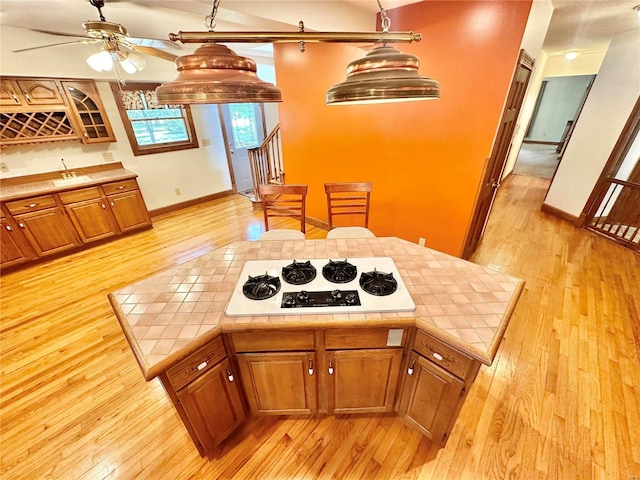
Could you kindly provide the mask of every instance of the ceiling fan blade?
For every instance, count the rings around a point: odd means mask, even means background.
[[[60,46],[67,45],[75,44],[94,43],[98,41],[93,39],[86,39],[82,40],[79,40],[59,43],[40,46],[26,48],[22,49],[15,50],[12,52],[16,53],[45,48]]]
[[[71,37],[82,38],[85,36],[82,34],[70,34],[68,33],[51,31],[38,29],[30,29],[31,31],[48,34],[51,35],[60,36]]]
[[[125,45],[132,50],[152,56],[166,60],[174,62],[178,57],[178,56],[162,50],[156,48],[136,45],[134,44]]]
[[[125,38],[126,42],[134,44],[138,46],[158,48],[175,48],[179,49],[184,48],[180,44],[172,42],[169,40],[164,39],[148,38],[138,38],[128,36]]]

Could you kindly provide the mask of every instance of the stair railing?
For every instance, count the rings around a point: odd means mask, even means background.
[[[253,187],[253,195],[256,200],[260,200],[258,189],[259,185],[272,184],[285,184],[285,176],[282,159],[280,132],[280,127],[278,123],[269,135],[265,139],[261,145],[247,150],[250,164]]]

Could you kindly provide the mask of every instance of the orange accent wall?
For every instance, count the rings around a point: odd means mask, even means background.
[[[307,44],[305,53],[300,53],[297,44],[276,44],[274,50],[277,84],[282,89],[283,101],[279,108],[284,165],[288,183],[307,183],[309,187],[307,215],[320,220],[327,220],[324,182],[373,181],[370,227],[377,236],[396,236],[414,242],[424,236],[429,247],[454,255],[461,254],[485,161],[489,155],[518,54],[532,1],[479,1],[426,1],[388,11],[393,31],[413,31],[422,33],[422,42],[393,45],[404,53],[412,53],[420,58],[420,75],[437,79],[441,85],[441,98],[437,100],[369,105],[325,105],[326,90],[345,79],[347,63],[363,56],[367,52],[346,44]]]

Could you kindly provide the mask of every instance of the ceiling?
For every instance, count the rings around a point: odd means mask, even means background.
[[[298,20],[304,20],[306,29],[321,31],[370,31],[376,29],[374,13],[378,11],[377,0],[283,0],[277,1],[255,0],[222,0],[216,18],[216,31],[297,31]],[[592,51],[606,49],[612,34],[640,27],[640,20],[632,9],[640,0],[551,0],[555,8],[543,48],[550,55],[570,50]],[[134,37],[166,39],[169,32],[188,31],[206,31],[204,17],[212,12],[212,0],[105,0],[103,13],[107,20],[123,24]],[[82,21],[98,20],[98,13],[88,0],[1,0],[0,5],[0,25],[82,35]],[[25,40],[23,48],[73,40],[69,38],[40,33]],[[418,0],[381,0],[386,11]],[[254,49],[253,55],[269,55],[268,50],[251,45],[243,45],[240,53],[247,54],[249,49]]]

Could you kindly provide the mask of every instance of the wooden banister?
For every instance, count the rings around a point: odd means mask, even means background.
[[[260,200],[259,186],[271,184],[285,184],[285,178],[281,150],[280,127],[278,123],[269,135],[265,139],[260,146],[253,148],[247,150],[250,164],[253,187],[253,195],[256,200]]]

